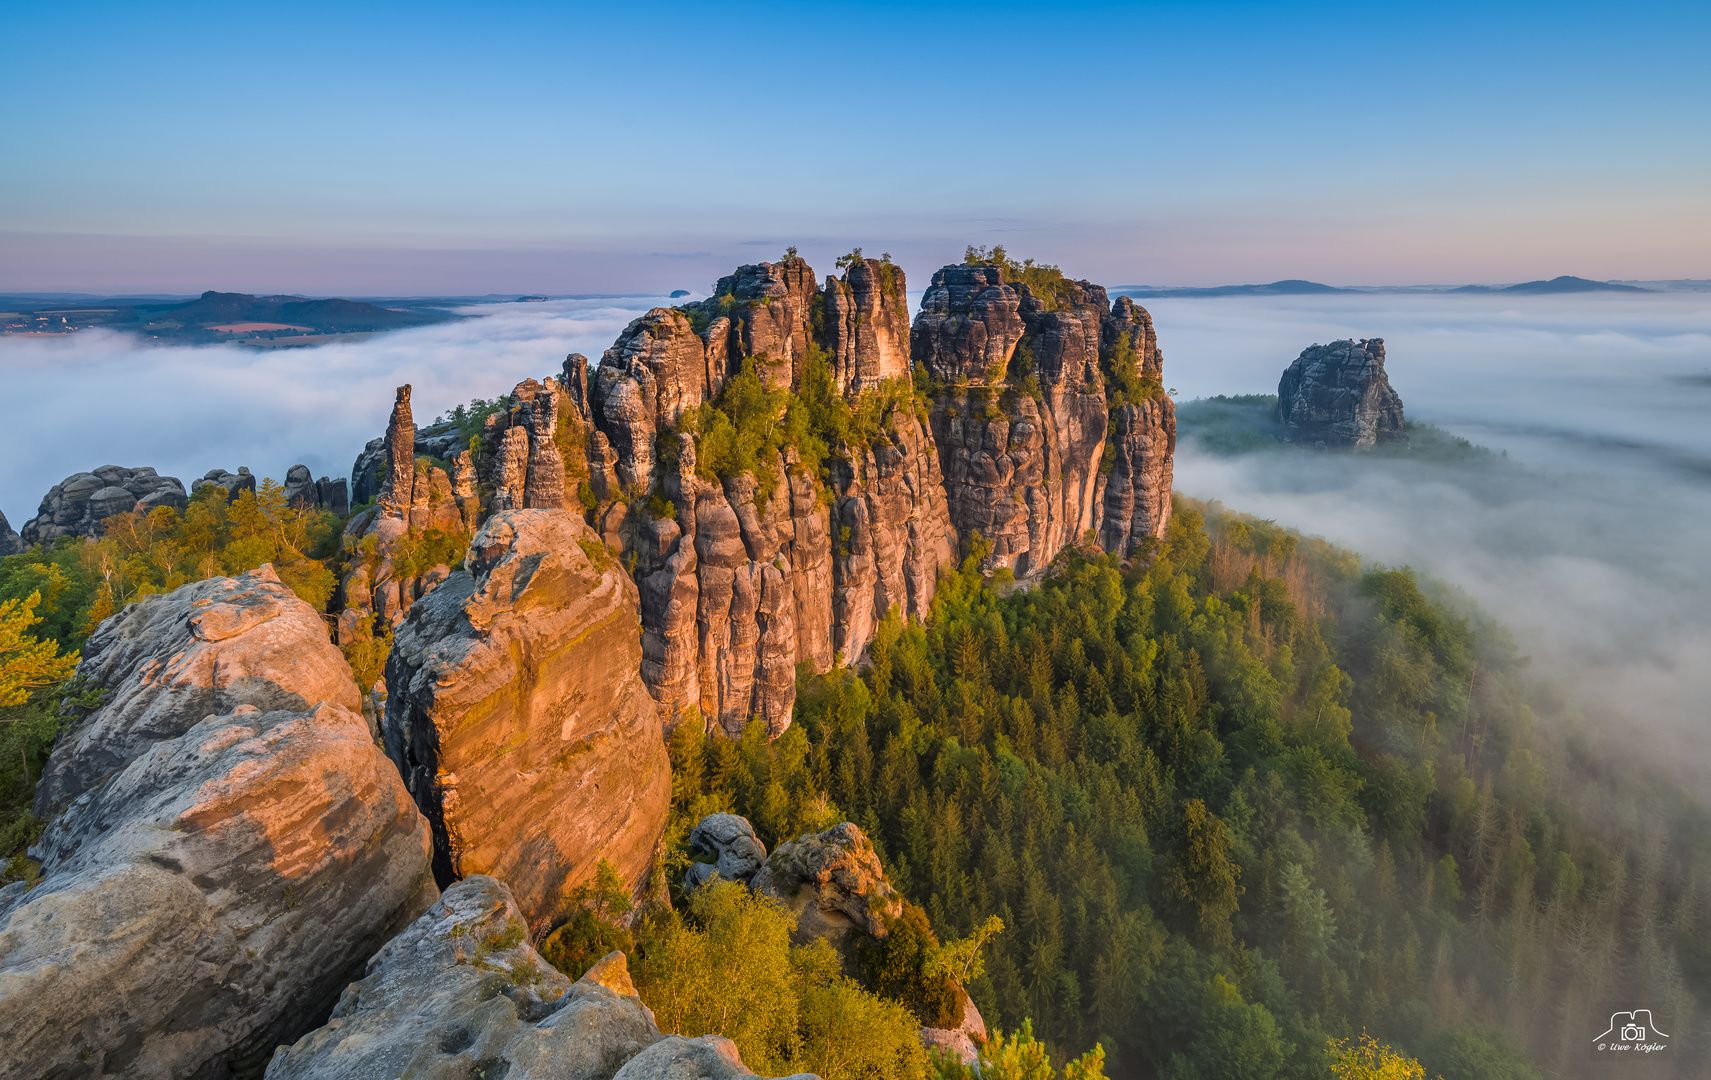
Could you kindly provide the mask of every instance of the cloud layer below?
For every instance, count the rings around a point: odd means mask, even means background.
[[[1703,554],[1711,513],[1711,295],[1500,298],[1378,295],[1152,302],[1170,385],[1188,397],[1274,391],[1281,369],[1305,346],[1342,337],[1385,337],[1389,371],[1411,418],[1433,422],[1511,455],[1515,467],[1481,472],[1408,462],[1293,453],[1217,459],[1185,441],[1177,459],[1177,488],[1329,539],[1386,564],[1408,564],[1458,585],[1510,626],[1541,669],[1570,680],[1596,714],[1612,703],[1675,758],[1711,762],[1711,568]],[[148,465],[188,482],[208,469],[244,466],[275,479],[300,461],[318,475],[344,476],[364,442],[382,432],[396,385],[411,382],[419,422],[470,398],[500,395],[523,378],[551,375],[572,350],[597,358],[627,322],[660,298],[488,306],[478,318],[345,344],[268,352],[229,347],[148,347],[127,336],[95,332],[54,339],[0,338],[8,466],[0,477],[0,503],[15,527],[31,516],[45,490],[69,474],[105,464]]]
[[[1283,367],[1306,345],[1352,336],[1385,338],[1388,370],[1411,419],[1429,421],[1511,456],[1511,464],[1491,470],[1292,451],[1223,458],[1203,453],[1190,439],[1179,448],[1176,488],[1331,539],[1379,563],[1413,566],[1461,587],[1510,628],[1541,670],[1574,689],[1590,715],[1620,715],[1663,760],[1688,765],[1702,785],[1711,771],[1691,764],[1711,757],[1711,565],[1704,553],[1711,522],[1711,296],[1530,298],[1526,300],[1396,296],[1158,302],[1152,307],[1166,354],[1167,382],[1188,397],[1223,392],[1274,392]]]
[[[524,378],[556,375],[566,354],[577,350],[597,359],[628,321],[663,298],[492,305],[469,309],[480,317],[347,343],[264,351],[235,346],[150,347],[127,335],[94,330],[62,338],[0,337],[0,377],[6,384],[7,469],[0,477],[0,505],[15,528],[33,516],[43,494],[67,475],[107,464],[151,467],[189,483],[210,469],[247,466],[258,475],[281,479],[292,464],[305,463],[315,475],[346,476],[363,444],[384,431],[397,385],[412,383],[414,411],[419,425],[461,402],[504,393]]]

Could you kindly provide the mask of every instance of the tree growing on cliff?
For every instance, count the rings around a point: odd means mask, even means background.
[[[629,894],[620,875],[608,859],[602,858],[597,863],[595,880],[576,887],[568,899],[575,912],[567,922],[553,931],[542,943],[539,950],[544,959],[572,979],[577,979],[603,957],[614,951],[631,952],[635,947],[633,935],[620,921],[632,910]]]

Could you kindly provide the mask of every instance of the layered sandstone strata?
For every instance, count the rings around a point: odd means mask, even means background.
[[[672,721],[692,713],[730,735],[757,718],[775,735],[789,725],[799,662],[821,672],[859,658],[878,624],[894,606],[905,617],[925,617],[940,570],[952,564],[955,542],[928,425],[909,407],[894,409],[864,446],[845,446],[827,477],[788,450],[761,463],[767,475],[713,480],[698,474],[694,440],[674,433],[683,415],[714,399],[747,357],[773,386],[798,387],[813,355],[823,356],[836,390],[854,400],[865,390],[908,376],[905,279],[890,261],[855,258],[820,288],[805,261],[795,258],[739,268],[716,285],[714,298],[680,309],[655,309],[631,324],[592,372],[576,356],[567,362],[564,383],[588,433],[587,458],[599,529],[608,545],[630,561],[641,589],[644,678]]]
[[[107,699],[56,743],[37,794],[36,813],[50,823],[31,853],[42,865],[38,883],[15,882],[0,892],[0,1075],[258,1076],[273,1048],[313,1026],[368,955],[435,901],[429,828],[356,709],[357,688],[319,617],[264,567],[247,575],[199,582],[133,604],[104,622],[91,637],[78,673]]]
[[[241,705],[267,710],[305,711],[324,701],[358,712],[361,703],[346,660],[329,641],[321,616],[283,585],[269,565],[233,578],[213,578],[183,586],[171,593],[147,596],[103,622],[87,642],[77,673],[107,693],[103,703],[60,735],[35,793],[36,816],[48,820],[78,796],[97,787],[155,744],[180,736],[207,716],[227,713]]]
[[[417,455],[411,409],[411,386],[398,387],[377,472],[383,477],[373,505],[348,519],[344,532],[348,567],[341,585],[343,605],[337,624],[338,641],[346,646],[396,626],[416,600],[448,576],[461,557],[464,538],[473,530],[479,505],[474,486],[474,467],[468,450],[452,452],[450,472]]]
[[[992,265],[957,265],[940,269],[926,293],[912,334],[913,360],[934,378],[932,425],[944,476],[951,521],[964,541],[977,532],[991,545],[986,565],[1025,576],[1041,571],[1067,546],[1092,530],[1106,549],[1128,555],[1149,537],[1162,536],[1169,514],[1170,464],[1174,449],[1174,406],[1157,384],[1163,367],[1149,315],[1126,296],[1112,306],[1103,287],[1087,282],[1059,282],[1050,292],[1007,281],[1005,269]],[[1112,406],[1119,386],[1140,398]]]
[[[564,510],[504,510],[494,514],[472,539],[465,568],[455,571],[414,606],[398,628],[386,671],[385,747],[433,827],[435,868],[442,885],[469,874],[494,874],[507,879],[535,934],[547,931],[569,915],[571,890],[593,876],[599,858],[608,858],[639,893],[665,820],[670,789],[669,768],[656,707],[642,682],[637,587],[578,515]]]

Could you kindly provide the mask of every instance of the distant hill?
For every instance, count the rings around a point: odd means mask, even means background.
[[[1167,288],[1144,286],[1127,286],[1113,290],[1118,294],[1133,297],[1210,297],[1323,294],[1350,291],[1327,285],[1300,279],[1289,279],[1270,283],[1199,288]]]
[[[431,324],[457,318],[436,303],[404,301],[412,306],[396,308],[338,298],[316,299],[293,295],[258,296],[209,290],[193,300],[137,303],[134,298],[116,298],[105,301],[57,304],[17,296],[3,326],[4,332],[65,333],[95,326],[130,331],[155,339],[189,343],[232,341],[311,344],[330,336],[379,332]]]
[[[260,297],[237,293],[223,293],[211,290],[189,303],[161,305],[138,305],[133,309],[138,322],[155,324],[171,321],[186,329],[245,323],[276,323],[302,326],[321,333],[350,333],[423,325],[444,320],[443,314],[420,311],[403,311],[380,307],[366,302],[337,299],[312,300],[299,296],[276,296]]]
[[[1473,285],[1447,290],[1452,293],[1497,293],[1530,295],[1599,292],[1619,292],[1638,293],[1655,291],[1630,285],[1598,281],[1565,275],[1549,280],[1539,280],[1503,287]]]

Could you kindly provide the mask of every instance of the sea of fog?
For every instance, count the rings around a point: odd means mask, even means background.
[[[1515,468],[1478,470],[1404,460],[1296,452],[1217,457],[1184,439],[1176,463],[1176,488],[1316,534],[1387,564],[1407,564],[1455,584],[1507,622],[1540,670],[1566,682],[1601,716],[1612,702],[1659,758],[1711,763],[1711,393],[1711,295],[1662,293],[1511,298],[1406,294],[1149,300],[1165,357],[1166,384],[1183,400],[1216,394],[1274,393],[1281,370],[1307,345],[1348,337],[1384,337],[1389,374],[1410,418],[1431,422],[1510,456]],[[99,330],[62,338],[0,338],[6,466],[0,473],[0,507],[15,527],[32,516],[45,490],[69,474],[106,464],[149,465],[188,482],[210,469],[240,466],[277,478],[299,461],[318,475],[345,476],[362,444],[383,430],[396,386],[409,381],[419,424],[460,402],[500,394],[525,377],[552,374],[569,351],[597,358],[628,320],[663,298],[492,305],[468,309],[476,318],[341,344],[265,352],[233,346],[158,347]]]

